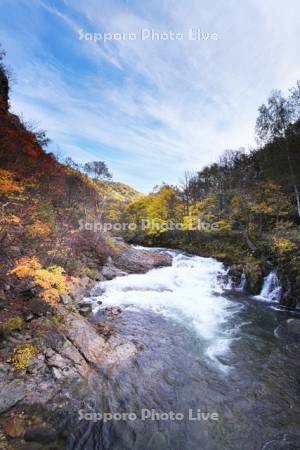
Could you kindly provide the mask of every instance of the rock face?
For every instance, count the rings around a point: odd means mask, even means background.
[[[14,417],[9,420],[6,423],[4,427],[5,434],[12,438],[23,437],[25,430],[23,422],[20,418],[16,417]]]
[[[82,317],[72,314],[68,314],[64,319],[62,323],[62,330],[54,327],[49,331],[45,339],[46,345],[48,346],[45,352],[46,362],[52,373],[54,379],[59,381],[84,378],[87,379],[95,369],[105,372],[114,368],[118,368],[126,362],[131,360],[137,354],[137,349],[135,345],[120,336],[113,336],[110,328],[101,334],[101,330],[97,330],[92,324]]]
[[[114,320],[121,312],[120,308],[114,307],[105,309],[105,319],[100,323],[92,323],[85,318],[91,314],[91,306],[83,301],[83,297],[92,286],[88,279],[86,283],[81,282],[78,288],[72,288],[68,294],[62,296],[60,308],[53,312],[38,299],[33,297],[28,299],[29,311],[24,318],[24,326],[28,332],[11,334],[6,342],[11,346],[10,351],[16,345],[23,342],[34,338],[38,340],[38,352],[31,359],[19,378],[13,380],[13,375],[9,364],[1,363],[0,368],[0,414],[5,413],[18,404],[30,408],[38,406],[42,408],[59,408],[65,403],[75,404],[77,400],[71,393],[80,387],[90,385],[91,380],[96,379],[98,384],[117,371],[126,370],[127,365],[132,363],[138,352],[136,345],[114,331]],[[150,252],[126,247],[124,243],[118,256],[113,259],[109,258],[102,271],[96,277],[101,281],[108,280],[131,273],[144,273],[153,268],[171,265],[172,259],[167,255],[157,252]],[[51,425],[46,426],[30,423],[29,427],[25,427],[14,419],[8,421],[5,429],[6,435],[13,439],[22,438],[26,443],[24,448],[35,448],[36,443],[47,444],[57,440],[57,434]],[[55,311],[57,321],[51,319]],[[0,297],[4,295],[0,290]]]
[[[105,346],[105,342],[104,338],[97,334],[97,333],[94,329],[87,321],[75,318],[71,316],[66,319],[65,323],[66,329],[65,333],[67,337],[71,342],[79,351],[89,363],[98,364],[103,357],[103,353]]]
[[[130,273],[144,273],[154,268],[159,267],[168,266],[172,264],[172,259],[168,255],[158,252],[150,252],[129,247],[125,248],[127,249],[121,251],[119,255],[112,260],[110,256],[101,273],[106,280],[111,280],[116,277],[121,276],[125,276]]]
[[[125,251],[120,254],[114,261],[115,266],[125,272],[130,273],[145,273],[150,270],[154,268],[166,266],[170,266],[172,263],[172,258],[165,254],[158,252],[150,252],[137,249],[130,247]]]
[[[107,263],[103,266],[102,273],[102,274],[106,280],[111,280],[116,277],[119,276],[124,276],[128,274],[126,271],[122,270],[121,270],[114,265],[111,259],[109,259]]]
[[[33,427],[25,431],[24,440],[26,441],[33,442],[31,441],[38,442],[43,444],[47,444],[56,440],[57,436],[56,432],[52,427],[48,426],[41,426],[39,427]]]
[[[20,380],[14,380],[9,383],[4,383],[0,385],[1,396],[0,397],[0,414],[8,410],[18,403],[18,402],[24,398],[25,392],[25,388],[24,383]]]
[[[112,336],[107,340],[98,334],[91,324],[84,320],[72,317],[68,317],[65,323],[66,327],[66,335],[69,340],[75,347],[86,362],[94,367],[98,368],[105,371],[118,366],[131,359],[136,355],[137,351],[135,345],[120,336]]]

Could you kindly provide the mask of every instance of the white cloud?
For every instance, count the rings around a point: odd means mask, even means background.
[[[43,66],[39,65],[39,56],[35,49],[43,46],[39,40],[40,26],[36,30],[36,34],[27,51],[30,56],[18,76],[20,81],[12,98],[13,109],[24,112],[25,117],[40,122],[41,126],[49,130],[49,134],[62,148],[83,160],[97,156],[97,145],[100,157],[110,162],[113,172],[125,181],[130,181],[140,188],[149,188],[162,180],[176,182],[185,169],[198,169],[216,159],[223,149],[251,145],[254,141],[253,131],[257,108],[265,99],[272,88],[286,89],[295,83],[300,69],[299,57],[300,45],[297,17],[298,4],[296,0],[285,2],[281,0],[248,0],[242,3],[234,0],[212,2],[207,0],[189,0],[184,3],[168,0],[126,4],[115,1],[101,2],[101,9],[97,0],[76,1],[65,0],[60,9],[52,6],[45,0],[36,0],[43,10],[60,21],[76,49],[78,57],[87,57],[92,67],[89,73],[68,71],[68,66],[54,52],[49,63]],[[81,28],[88,32],[136,32],[142,28],[185,32],[192,27],[219,34],[219,41],[195,42],[189,40],[166,42],[149,41],[91,42],[78,40],[77,31]]]

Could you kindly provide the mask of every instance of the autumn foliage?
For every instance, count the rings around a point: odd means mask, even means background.
[[[66,283],[66,279],[64,275],[64,268],[57,266],[51,266],[47,268],[43,268],[37,257],[23,257],[17,261],[15,268],[9,271],[8,275],[14,275],[21,279],[31,279],[40,289],[39,295],[44,301],[52,306],[57,306],[61,295],[69,291]]]
[[[61,296],[68,292],[69,285],[76,282],[76,277],[95,274],[113,252],[102,234],[79,229],[79,222],[119,221],[126,202],[138,193],[125,184],[111,182],[109,172],[104,162],[94,162],[87,166],[82,167],[69,158],[63,163],[59,162],[52,153],[47,151],[49,140],[45,133],[27,124],[9,111],[9,84],[5,67],[1,60],[4,55],[0,51],[0,302],[5,296],[8,308],[16,301],[27,299],[38,295],[43,301],[52,306],[58,306]],[[4,313],[0,318],[0,322],[15,318],[15,312],[11,311],[11,315]],[[3,293],[8,286],[8,294]],[[110,179],[104,182],[103,177]]]

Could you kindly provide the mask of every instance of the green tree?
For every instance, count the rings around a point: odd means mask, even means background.
[[[87,163],[84,166],[84,170],[94,178],[98,180],[105,179],[111,179],[112,177],[111,173],[109,171],[107,166],[105,162],[101,161],[95,161]]]

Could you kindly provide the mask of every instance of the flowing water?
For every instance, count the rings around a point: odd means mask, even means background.
[[[101,310],[107,306],[121,306],[122,312],[115,321],[116,330],[136,344],[139,350],[136,360],[120,373],[111,373],[100,386],[94,385],[95,396],[89,410],[123,414],[122,419],[93,422],[82,419],[72,431],[67,448],[91,450],[101,449],[174,450],[257,450],[300,449],[300,415],[299,396],[300,366],[298,345],[284,333],[276,333],[284,324],[287,318],[296,317],[298,313],[285,311],[276,303],[263,301],[247,296],[242,292],[230,290],[224,282],[226,273],[222,264],[213,259],[188,255],[181,252],[169,251],[173,258],[173,266],[151,270],[147,274],[131,275],[104,282],[99,285],[101,305],[94,301],[95,320],[101,317]],[[125,415],[131,413],[131,418]]]
[[[277,302],[280,301],[281,296],[282,292],[282,288],[280,285],[277,275],[276,271],[272,271],[265,277],[263,287],[260,294],[260,298],[269,301],[273,301]]]

